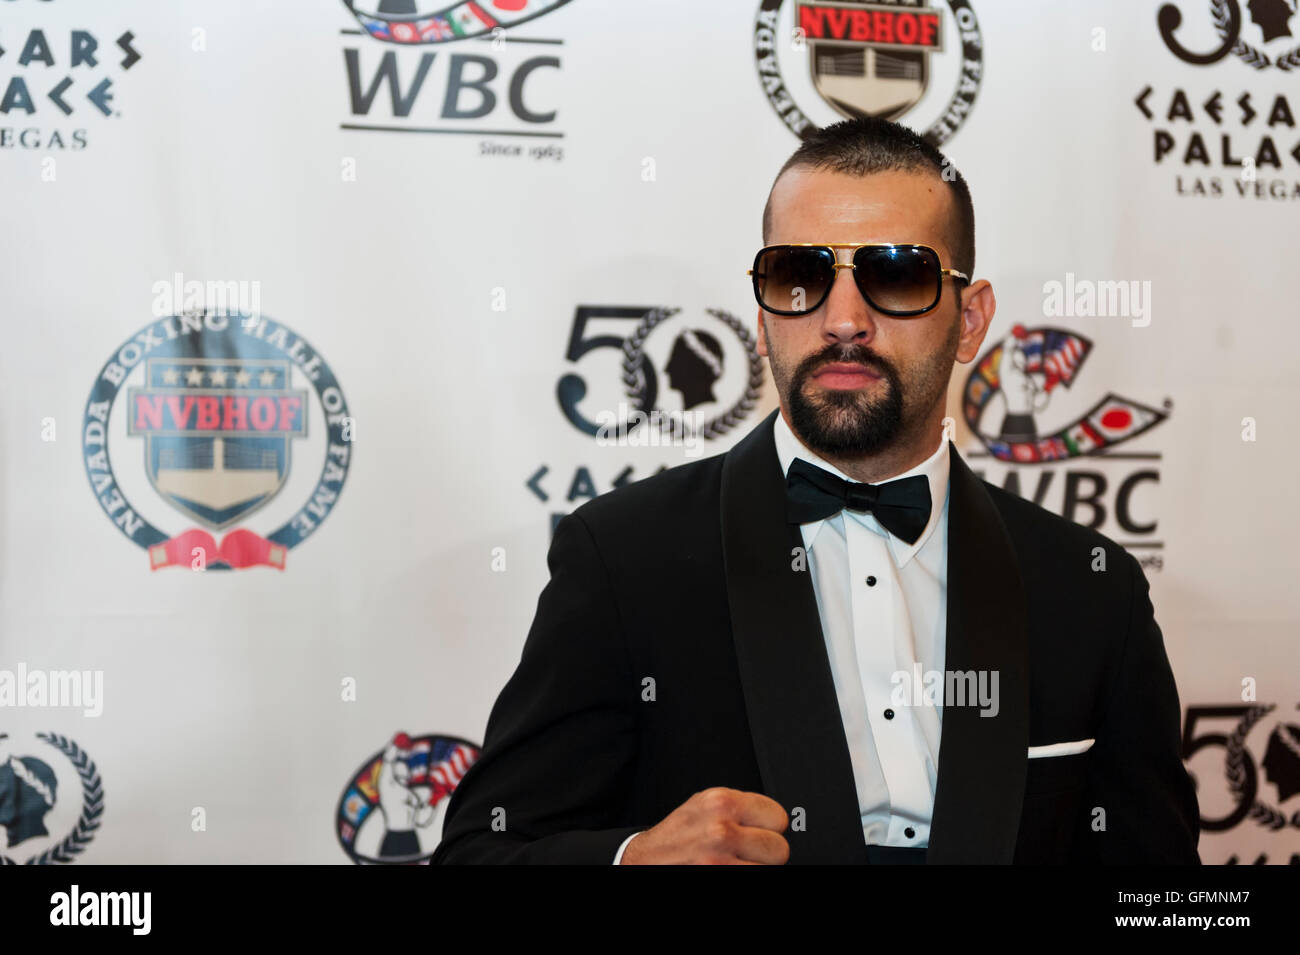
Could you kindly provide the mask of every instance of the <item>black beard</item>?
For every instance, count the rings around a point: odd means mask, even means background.
[[[865,346],[852,346],[834,346],[801,362],[792,377],[788,402],[792,428],[810,449],[824,456],[853,458],[874,455],[889,447],[903,430],[903,396],[900,376],[892,364]],[[859,391],[823,391],[814,399],[804,394],[803,387],[817,369],[830,362],[852,362],[867,366],[882,376],[887,387],[883,397],[873,398]]]

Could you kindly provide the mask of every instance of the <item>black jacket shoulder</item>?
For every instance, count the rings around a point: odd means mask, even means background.
[[[610,491],[584,503],[573,512],[595,535],[631,533],[637,537],[644,535],[654,536],[656,526],[677,528],[685,522],[708,520],[716,526],[724,453],[682,464]]]
[[[1119,544],[1098,531],[1066,519],[1030,501],[986,481],[981,481],[997,508],[1022,561],[1026,555],[1022,549],[1032,545],[1035,551],[1031,556],[1036,560],[1054,563],[1053,558],[1064,558],[1073,563],[1075,555],[1081,552],[1092,553],[1094,549],[1100,547],[1106,552],[1108,560],[1121,556],[1132,557]]]

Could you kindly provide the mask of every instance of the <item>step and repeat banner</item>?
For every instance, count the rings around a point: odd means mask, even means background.
[[[553,524],[586,500],[678,464],[725,451],[776,405],[747,276],[770,183],[802,135],[847,116],[881,114],[914,127],[948,154],[970,182],[977,215],[977,275],[993,282],[998,312],[980,358],[955,370],[949,397],[956,445],[984,478],[1114,538],[1143,564],[1179,686],[1185,760],[1198,785],[1206,863],[1300,862],[1300,736],[1294,413],[1300,196],[1300,16],[1288,0],[1139,2],[691,0],[0,0],[0,828],[0,862],[425,862],[438,841],[449,794],[476,758],[491,703],[514,668],[543,585]],[[673,435],[687,411],[702,427]]]

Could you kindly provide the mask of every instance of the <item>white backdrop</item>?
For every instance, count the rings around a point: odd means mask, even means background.
[[[776,404],[769,379],[752,380],[747,341],[757,315],[746,279],[771,178],[799,141],[764,93],[778,76],[793,104],[817,125],[841,118],[811,78],[818,37],[796,37],[794,0],[775,3],[774,51],[764,51],[760,2],[479,1],[502,31],[424,45],[372,37],[343,0],[9,1],[0,4],[0,261],[0,494],[0,761],[0,794],[17,797],[4,855],[104,862],[339,862],[376,856],[383,831],[413,830],[423,858],[437,841],[445,793],[471,758],[494,698],[514,667],[542,587],[551,522],[593,494],[688,459],[689,448],[604,446],[573,422],[649,397],[645,380],[623,381],[628,348],[646,355],[658,410],[681,411],[688,399],[668,368],[681,330],[706,331],[722,354],[712,397],[695,406],[721,431],[695,451],[721,453]],[[1041,435],[1070,426],[1109,394],[1158,414],[1151,428],[1098,454],[1028,465],[997,461],[967,425],[960,399],[972,367],[958,367],[950,393],[957,443],[975,467],[1060,511],[1100,486],[1101,528],[1143,560],[1190,725],[1187,747],[1205,818],[1204,861],[1284,862],[1300,849],[1300,677],[1296,646],[1294,450],[1285,421],[1297,401],[1294,266],[1300,186],[1300,92],[1287,56],[1300,41],[1241,10],[1240,51],[1203,66],[1175,56],[1156,25],[1160,4],[1127,0],[1070,4],[928,0],[944,49],[909,55],[917,99],[900,117],[922,131],[939,121],[964,76],[980,76],[972,105],[942,146],[971,184],[977,215],[977,274],[993,282],[999,309],[986,349],[1023,327],[1060,329],[1092,346],[1068,382],[1038,381]],[[201,480],[216,444],[185,397],[238,395],[255,389],[302,404],[259,438],[220,428],[228,467],[241,447],[257,462],[235,476],[261,506]],[[1148,290],[1146,315],[1050,315],[1045,283],[1130,282]],[[216,308],[206,283],[230,283],[264,322],[180,335],[176,311]],[[102,673],[99,716],[32,695],[51,670]],[[196,527],[209,530],[208,570],[159,565],[146,547]],[[257,534],[271,563],[224,570],[210,549],[239,527]],[[1182,0],[1181,46],[1204,53],[1220,45],[1209,2]],[[358,102],[387,63],[405,93],[427,69],[406,111],[381,82],[368,109]],[[334,377],[348,419],[326,420],[321,370]],[[156,438],[132,431],[138,401],[159,413]],[[1005,398],[995,394],[979,428],[996,436]],[[86,425],[103,399],[108,456]],[[112,361],[132,363],[110,397],[102,374]],[[168,286],[204,285],[195,301],[169,301]],[[157,534],[115,525],[127,507]],[[1087,522],[1100,512],[1077,503],[1069,516]]]

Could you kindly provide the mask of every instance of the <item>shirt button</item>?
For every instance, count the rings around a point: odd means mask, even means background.
[[[884,718],[888,720],[892,720],[895,714],[891,707],[884,710]]]
[[[915,837],[915,831],[912,827],[907,827],[904,831],[904,836],[910,839]]]
[[[866,584],[870,587],[875,586],[876,582],[875,576],[868,576],[865,580]]]

